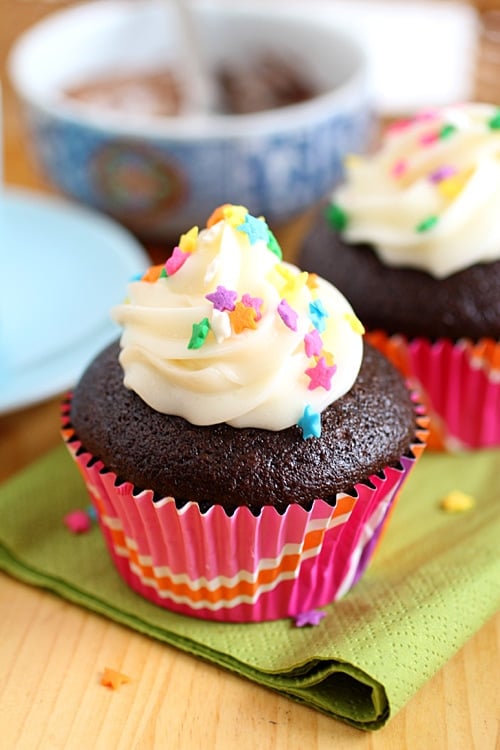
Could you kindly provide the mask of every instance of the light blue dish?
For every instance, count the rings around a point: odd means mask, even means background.
[[[183,54],[179,46],[180,32],[171,4],[149,0],[138,3],[105,0],[57,12],[21,36],[10,57],[10,75],[25,108],[36,151],[46,176],[66,195],[109,213],[143,236],[171,239],[195,224],[202,225],[216,206],[226,202],[243,204],[275,225],[284,222],[325,197],[343,175],[343,159],[347,153],[365,151],[373,124],[366,60],[357,43],[331,25],[277,8],[257,8],[238,3],[233,7],[195,6],[206,59],[215,62],[234,60],[236,64],[259,49],[271,50],[300,66],[321,92],[310,101],[280,109],[247,115],[190,115],[162,119],[142,116],[125,117],[88,109],[88,105],[65,102],[60,93],[65,86],[101,74],[171,65]]]
[[[123,300],[129,279],[146,268],[150,262],[143,249],[129,233],[114,222],[89,210],[73,206],[67,202],[20,190],[7,189],[0,193],[0,414],[28,406],[72,387],[95,354],[119,335],[120,330],[110,318],[110,308]]]

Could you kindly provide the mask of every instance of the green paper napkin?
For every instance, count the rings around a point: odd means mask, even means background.
[[[296,628],[291,620],[245,625],[220,624],[174,614],[146,602],[128,588],[116,574],[97,526],[89,534],[71,535],[62,522],[68,511],[89,506],[79,472],[63,445],[4,485],[0,492],[0,568],[24,581],[52,590],[63,597],[146,634],[215,663],[361,729],[379,729],[420,688],[500,606],[500,518],[497,485],[500,451],[484,451],[462,456],[427,454],[421,459],[404,490],[385,537],[365,577],[344,599],[325,608],[327,614],[318,627]],[[462,514],[449,514],[439,508],[439,499],[454,488],[474,494],[478,502],[473,510]]]

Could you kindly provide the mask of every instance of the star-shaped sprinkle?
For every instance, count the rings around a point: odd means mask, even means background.
[[[417,233],[425,233],[429,231],[435,227],[438,222],[438,217],[434,215],[430,215],[423,220],[414,228]]]
[[[269,236],[267,246],[270,251],[277,256],[279,260],[282,260],[282,251],[280,246],[274,234],[269,229]]]
[[[153,283],[158,279],[162,269],[164,268],[164,264],[161,264],[149,267],[143,275],[141,280],[146,282]]]
[[[348,216],[344,209],[338,204],[332,203],[326,209],[326,218],[329,223],[334,230],[341,232],[346,229],[348,222]]]
[[[287,282],[283,288],[281,294],[288,299],[293,301],[293,300],[304,287],[307,283],[308,273],[304,271],[294,275],[290,276]]]
[[[241,301],[237,302],[233,311],[229,313],[231,323],[234,333],[239,334],[245,329],[256,329],[256,313],[254,308],[245,306]]]
[[[331,390],[331,381],[336,369],[336,365],[328,366],[324,357],[320,357],[315,366],[305,370],[305,374],[311,379],[307,389],[312,390],[322,386],[326,390]]]
[[[365,329],[363,325],[357,316],[353,313],[348,312],[344,314],[344,318],[349,324],[354,332],[361,335],[365,334]]]
[[[181,235],[178,245],[181,251],[187,253],[191,253],[195,250],[199,232],[198,226],[194,226],[186,233]]]
[[[292,331],[297,331],[297,325],[298,315],[296,311],[292,309],[286,299],[282,299],[278,305],[277,311],[284,324]]]
[[[204,344],[210,330],[210,324],[208,318],[204,318],[198,323],[194,323],[192,327],[192,333],[191,338],[188,344],[188,349],[198,349]]]
[[[131,678],[126,675],[110,668],[106,667],[102,675],[100,680],[100,684],[106,687],[108,687],[114,690],[118,689],[123,685],[131,682]]]
[[[326,319],[329,315],[321,300],[317,299],[309,304],[309,308],[310,318],[314,327],[318,329],[319,332],[323,332],[326,328]]]
[[[206,225],[208,229],[220,221],[227,220],[232,226],[236,226],[244,221],[244,218],[248,211],[247,207],[227,203],[217,207],[208,219]]]
[[[179,246],[175,246],[173,250],[171,255],[166,261],[164,270],[165,270],[168,276],[171,276],[177,272],[182,266],[190,255],[190,253],[182,251]]]
[[[294,618],[295,622],[295,626],[299,628],[306,626],[316,626],[320,624],[321,620],[325,617],[327,613],[322,610],[313,610],[315,609],[301,613]]]
[[[263,241],[267,244],[269,237],[269,230],[267,224],[263,219],[257,218],[247,213],[243,223],[239,224],[236,228],[247,235],[252,245],[259,241]]]
[[[307,357],[318,356],[322,352],[323,343],[319,331],[315,328],[314,328],[304,336],[304,342],[305,352]]]
[[[91,529],[91,520],[88,514],[82,510],[75,510],[65,515],[63,521],[64,523],[71,533],[76,534],[86,533]]]
[[[262,317],[261,308],[263,304],[263,299],[259,297],[252,297],[249,293],[244,293],[241,299],[242,303],[247,307],[251,307],[255,310],[256,314],[255,319],[257,323]]]
[[[448,165],[444,164],[437,168],[432,171],[429,175],[429,179],[433,184],[437,184],[456,175],[458,170],[452,165]]]
[[[220,343],[231,336],[231,323],[230,318],[227,312],[222,312],[218,310],[214,309],[211,316],[211,329],[215,336],[217,342]]]
[[[320,438],[321,434],[321,415],[313,410],[311,406],[307,404],[304,409],[303,416],[299,419],[298,424],[299,427],[302,431],[304,440],[314,437]]]
[[[234,311],[235,305],[238,295],[236,291],[230,290],[221,285],[218,285],[215,292],[205,295],[205,298],[211,302],[216,310],[223,311]]]

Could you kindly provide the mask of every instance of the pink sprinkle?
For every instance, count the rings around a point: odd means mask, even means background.
[[[420,140],[420,144],[426,146],[432,145],[434,143],[439,139],[439,133],[435,131],[433,131],[425,134],[421,136]]]
[[[262,318],[261,307],[263,303],[263,299],[258,297],[252,297],[249,293],[244,293],[241,299],[242,303],[247,307],[251,307],[255,310],[256,314],[255,321],[258,322]]]
[[[75,510],[66,515],[63,520],[68,529],[74,534],[84,533],[89,531],[91,527],[91,522],[89,516],[85,511],[79,510]]]
[[[387,132],[392,133],[396,133],[406,129],[412,124],[412,120],[408,119],[400,119],[390,124],[387,129]]]
[[[391,173],[395,178],[400,177],[406,172],[408,168],[408,163],[404,160],[397,160],[391,169]]]
[[[167,260],[165,264],[165,268],[168,276],[172,276],[174,274],[180,269],[187,259],[191,253],[186,253],[181,250],[177,245],[173,250],[172,254]]]
[[[416,114],[414,118],[413,118],[415,122],[424,122],[434,120],[438,118],[438,112],[434,110],[424,110]]]
[[[430,181],[436,184],[457,174],[458,173],[458,169],[451,165],[443,165],[432,172],[429,176]]]
[[[318,356],[321,352],[323,347],[323,343],[319,331],[314,327],[304,338],[305,352],[308,357],[314,356]]]

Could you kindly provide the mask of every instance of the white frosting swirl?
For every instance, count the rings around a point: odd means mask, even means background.
[[[264,221],[248,217],[258,228],[263,227],[263,236],[256,240],[237,227],[242,223],[231,216],[231,208],[246,211],[240,207],[230,207],[228,216],[199,233],[192,252],[180,254],[185,263],[169,276],[152,281],[141,280],[130,283],[128,301],[114,308],[113,316],[123,327],[120,360],[125,373],[124,382],[155,410],[183,417],[193,424],[204,425],[226,422],[233,426],[280,430],[300,422],[306,404],[317,414],[348,391],[356,379],[362,359],[362,328],[345,298],[330,284],[302,273],[294,266],[282,262],[267,246],[271,235]],[[221,289],[231,293],[237,311],[216,308],[225,306],[206,297],[221,294]],[[322,306],[329,317],[322,317],[326,327],[322,333],[312,323],[311,304]],[[238,317],[240,313],[253,320],[254,328],[244,328],[239,332]],[[326,368],[327,383],[312,388],[318,374]],[[322,347],[315,355],[310,351],[319,340]],[[253,307],[248,296],[262,300]],[[201,329],[201,340],[189,347]],[[331,354],[336,371],[331,374]]]
[[[440,279],[476,263],[500,260],[500,109],[488,104],[465,104],[422,113],[412,120],[400,122],[388,130],[380,149],[373,155],[348,159],[346,163],[346,181],[333,196],[333,204],[340,209],[337,214],[337,224],[347,242],[368,242],[386,265],[419,268]]]

